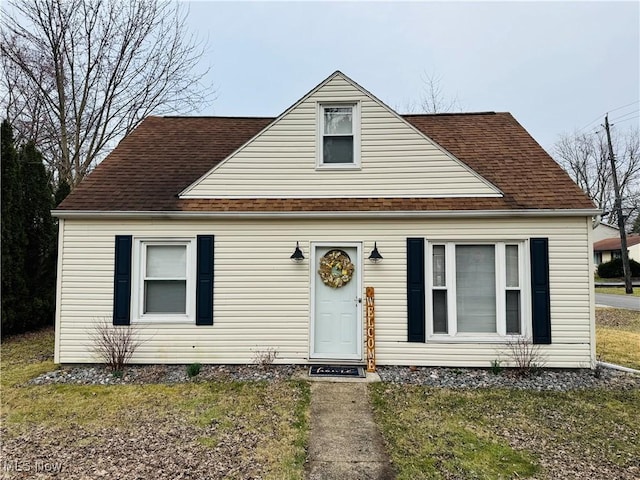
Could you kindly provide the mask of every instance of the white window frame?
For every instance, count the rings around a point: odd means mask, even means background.
[[[427,341],[438,342],[450,342],[505,343],[520,338],[531,338],[530,267],[528,240],[524,239],[504,240],[443,240],[431,239],[426,241],[425,258],[425,297]],[[496,277],[496,333],[489,333],[457,332],[456,270],[456,245],[491,245],[495,247]],[[520,334],[512,335],[506,335],[506,245],[518,245],[518,266],[520,301]],[[433,289],[447,291],[447,323],[448,333],[434,333],[433,318]],[[433,275],[432,262],[434,245],[445,245],[445,287],[433,286]]]
[[[196,253],[195,238],[181,238],[134,238],[132,263],[133,267],[132,276],[132,314],[131,323],[195,323]],[[168,313],[164,314],[156,313],[144,313],[144,294],[145,280],[144,276],[146,259],[146,250],[147,246],[186,246],[186,288],[185,313]]]
[[[361,128],[360,101],[355,100],[349,101],[348,100],[337,102],[317,102],[317,120],[317,139],[316,150],[317,154],[316,159],[316,169],[321,170],[359,170],[361,167],[360,148]],[[326,164],[323,162],[324,156],[324,112],[326,108],[343,108],[345,107],[352,107],[352,125],[353,147],[353,163],[330,163]]]

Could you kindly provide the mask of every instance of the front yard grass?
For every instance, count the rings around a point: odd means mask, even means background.
[[[503,389],[460,390],[437,389],[420,386],[375,384],[370,386],[376,418],[386,440],[399,479],[465,479],[558,478],[636,478],[640,473],[640,392],[595,390],[566,392],[538,392]]]
[[[62,385],[26,386],[25,382],[41,373],[53,370],[53,330],[48,330],[3,341],[1,367],[2,400],[0,417],[3,437],[2,455],[4,460],[32,467],[37,459],[60,460],[69,476],[95,475],[96,465],[100,464],[99,474],[117,478],[149,475],[162,465],[165,474],[182,475],[189,467],[211,478],[302,478],[306,453],[310,391],[306,382],[201,382],[171,385],[118,385],[108,386]]]
[[[61,461],[63,477],[147,478],[157,470],[174,477],[182,475],[204,478],[246,478],[303,479],[309,428],[310,389],[307,382],[199,382],[180,384],[94,386],[72,385],[25,386],[27,380],[56,367],[52,362],[53,330],[47,330],[3,341],[0,367],[2,394],[0,415],[3,460],[33,467],[35,461]],[[400,479],[603,478],[632,479],[640,477],[640,391],[592,390],[565,392],[541,392],[504,389],[453,390],[382,383],[369,386],[375,414]],[[598,358],[640,369],[640,312],[605,308],[596,310]]]
[[[640,370],[640,312],[631,310],[610,308],[596,308],[596,351],[598,360],[616,364]]]
[[[407,385],[378,384],[370,386],[374,411],[400,479],[459,479],[562,478],[640,478],[640,391],[591,390],[566,392],[536,392],[505,389],[451,390]],[[622,309],[598,308],[596,314],[597,355],[600,360],[640,369],[640,312]]]

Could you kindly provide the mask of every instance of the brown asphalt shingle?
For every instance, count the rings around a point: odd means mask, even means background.
[[[621,250],[621,238],[607,238],[594,243],[593,247],[594,251],[600,251]],[[640,244],[640,234],[627,234],[627,248],[635,245]]]
[[[405,119],[504,192],[504,198],[380,198],[358,199],[343,198],[327,199],[178,199],[178,194],[269,124],[274,118],[208,117],[148,117],[101,162],[61,204],[58,210],[121,211],[373,211],[551,209],[590,209],[594,207],[586,196],[509,113],[489,113],[479,114],[406,115]]]

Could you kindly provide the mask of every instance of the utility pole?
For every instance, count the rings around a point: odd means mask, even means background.
[[[612,170],[612,177],[614,186],[615,200],[615,207],[618,223],[618,227],[620,232],[621,248],[621,253],[625,284],[625,290],[626,294],[633,294],[633,288],[631,278],[631,272],[628,254],[626,233],[619,186],[617,176],[617,171],[615,162],[608,118],[608,114],[606,114],[604,127],[607,135],[609,154]]]

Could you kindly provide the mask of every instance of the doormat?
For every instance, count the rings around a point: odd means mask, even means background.
[[[318,377],[341,377],[364,378],[366,377],[363,367],[353,366],[338,366],[318,365],[310,366],[309,376]]]

